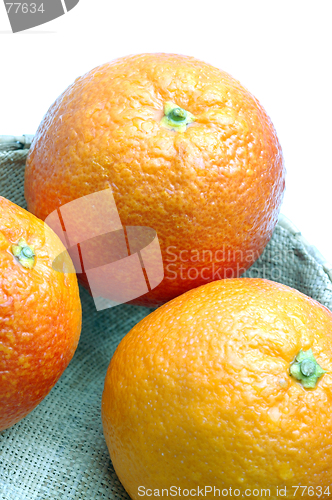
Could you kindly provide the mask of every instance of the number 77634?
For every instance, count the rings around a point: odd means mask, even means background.
[[[17,13],[21,10],[22,13],[38,13],[36,12],[44,13],[44,7],[42,2],[38,7],[36,3],[6,3],[7,11],[8,14],[11,10],[11,9],[15,10],[15,13]]]

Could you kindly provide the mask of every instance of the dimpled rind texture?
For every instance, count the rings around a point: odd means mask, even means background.
[[[147,226],[156,230],[162,250],[165,274],[161,285],[133,302],[142,305],[159,305],[183,292],[212,280],[239,276],[259,257],[270,238],[277,221],[285,185],[285,172],[282,153],[273,125],[261,105],[241,84],[226,73],[193,57],[170,54],[141,54],[122,58],[98,67],[76,80],[51,106],[38,129],[27,160],[25,183],[25,194],[29,210],[43,220],[55,209],[82,196],[108,188],[112,189],[122,224],[126,226]],[[182,133],[164,128],[160,123],[166,101],[171,101],[194,115],[196,120]]]
[[[102,413],[104,433],[115,470],[132,499],[139,499],[138,486],[161,490],[174,486],[189,489],[207,485],[221,489],[230,488],[240,490],[270,488],[270,498],[277,498],[277,488],[287,487],[287,498],[294,498],[293,485],[320,487],[330,485],[332,476],[331,415],[332,391],[332,313],[317,302],[286,286],[266,280],[240,278],[216,281],[185,293],[156,310],[139,322],[121,341],[108,368],[102,400]],[[289,375],[289,366],[300,350],[313,350],[316,360],[327,372],[319,380],[315,389],[307,390]],[[211,491],[204,498],[216,498]],[[311,498],[307,490],[302,498]]]
[[[41,402],[60,377],[71,359],[77,346],[81,330],[81,307],[77,281],[75,273],[70,274],[57,272],[52,269],[52,262],[56,255],[64,250],[62,243],[52,230],[33,215],[0,196],[0,431],[11,426],[23,418]],[[33,269],[25,269],[11,252],[11,246],[17,243],[20,238],[24,238],[28,244],[33,246],[36,256],[36,261]]]

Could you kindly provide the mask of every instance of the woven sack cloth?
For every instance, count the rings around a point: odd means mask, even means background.
[[[60,380],[40,405],[22,421],[0,434],[0,500],[80,500],[129,498],[114,472],[103,435],[100,412],[102,391],[107,368],[111,358],[119,342],[130,329],[145,316],[150,313],[152,309],[124,304],[113,308],[97,311],[90,295],[82,287],[80,291],[83,311],[83,328],[78,348],[72,361]],[[332,310],[332,269],[324,260],[317,250],[303,239],[300,232],[285,217],[281,217],[270,241],[260,258],[243,276],[271,279],[290,286],[317,300]],[[27,136],[12,138],[0,136],[0,194],[26,209],[23,189],[25,163],[31,138]]]

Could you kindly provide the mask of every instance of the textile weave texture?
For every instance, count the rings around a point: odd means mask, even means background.
[[[98,312],[90,295],[82,287],[80,291],[83,311],[83,328],[78,348],[69,366],[57,384],[41,404],[22,421],[0,434],[0,500],[75,500],[130,499],[114,472],[103,435],[100,412],[102,391],[107,368],[111,358],[119,342],[135,324],[153,310],[125,304]],[[243,276],[266,278],[286,284],[317,300],[332,310],[332,282],[324,267],[310,254],[299,231],[289,230],[280,221],[262,256]],[[28,149],[0,151],[0,195],[25,208],[24,189],[24,170]]]

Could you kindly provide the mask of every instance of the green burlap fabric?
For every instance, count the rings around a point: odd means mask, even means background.
[[[112,466],[103,436],[100,413],[101,399],[105,374],[115,348],[126,333],[151,310],[146,308],[123,305],[97,312],[93,300],[85,290],[81,289],[81,296],[83,311],[83,330],[77,351],[72,361],[60,380],[43,402],[24,420],[0,434],[0,500],[79,500],[129,498],[119,481]],[[313,247],[308,246],[299,233],[288,221],[282,217],[263,255],[245,275],[270,279],[293,287],[310,296],[332,309],[332,272]],[[15,151],[0,151],[0,194],[26,209],[23,191],[24,169],[27,151],[23,149]]]

